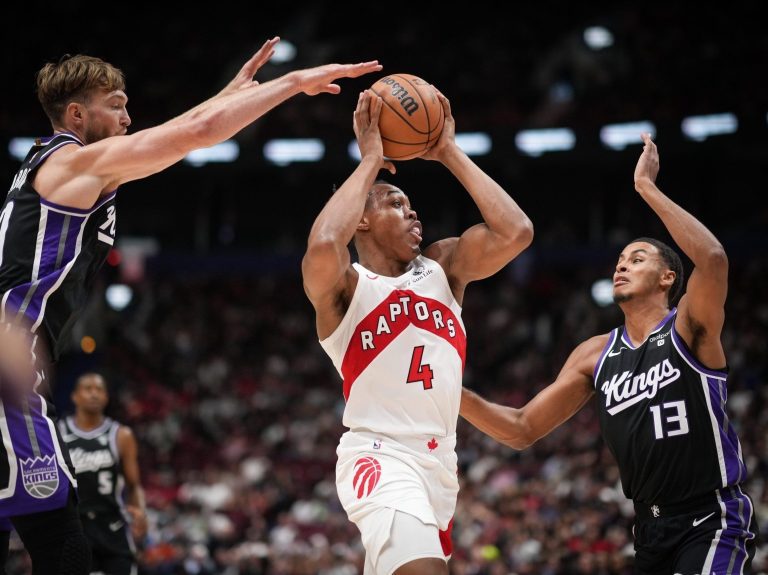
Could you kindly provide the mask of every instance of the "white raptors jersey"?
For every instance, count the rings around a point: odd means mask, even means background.
[[[328,338],[320,342],[343,378],[343,390],[346,401],[343,424],[352,430],[369,430],[393,436],[412,435],[431,435],[445,437],[455,434],[459,410],[465,356],[466,338],[459,305],[453,296],[445,272],[437,262],[419,255],[413,260],[404,274],[396,278],[377,275],[358,264],[353,264],[359,275],[357,286],[347,311],[339,326]]]

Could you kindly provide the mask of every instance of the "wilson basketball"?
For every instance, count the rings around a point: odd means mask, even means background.
[[[432,147],[441,135],[444,123],[444,111],[435,91],[428,81],[411,74],[391,74],[378,80],[371,86],[371,90],[382,98],[383,102],[379,122],[385,157],[394,160],[405,160],[419,157]]]

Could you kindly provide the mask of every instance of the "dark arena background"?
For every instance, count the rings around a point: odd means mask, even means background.
[[[380,59],[386,73],[413,73],[431,82],[449,96],[462,146],[524,209],[535,226],[534,244],[495,277],[469,285],[463,306],[468,342],[465,384],[498,401],[520,407],[552,379],[575,344],[621,323],[621,312],[604,297],[620,248],[639,235],[671,241],[660,222],[632,188],[641,131],[652,131],[662,159],[658,187],[712,229],[730,256],[730,281],[723,340],[729,364],[729,413],[739,434],[761,530],[768,533],[768,187],[768,32],[762,3],[706,7],[682,2],[563,4],[547,0],[523,7],[501,3],[352,6],[320,0],[283,6],[250,6],[247,13],[218,3],[197,14],[190,7],[109,10],[105,6],[44,9],[6,25],[2,36],[3,94],[0,109],[0,164],[8,186],[30,139],[51,132],[33,91],[37,69],[65,53],[86,53],[106,59],[126,72],[132,132],[165,121],[218,92],[267,37],[282,36],[280,56],[257,73],[260,81],[319,63]],[[56,373],[55,400],[62,413],[72,412],[69,393],[77,376],[87,370],[101,371],[112,386],[109,414],[132,427],[139,441],[142,480],[147,494],[150,530],[139,551],[143,575],[352,575],[362,572],[363,552],[358,532],[339,505],[334,484],[335,447],[343,429],[341,380],[316,340],[313,311],[303,291],[299,267],[311,223],[332,192],[354,170],[352,116],[358,94],[379,76],[341,80],[341,95],[295,96],[221,146],[119,190],[118,241]],[[520,453],[496,443],[459,419],[460,487],[450,573],[465,575],[631,574],[633,505],[623,498],[613,458],[602,443],[596,414],[590,404],[553,434]],[[397,175],[386,177],[406,192],[424,225],[424,244],[460,232],[481,219],[468,195],[441,165],[417,159],[399,163]],[[26,552],[14,536],[7,573],[30,573]],[[753,573],[768,573],[768,546],[758,547]]]

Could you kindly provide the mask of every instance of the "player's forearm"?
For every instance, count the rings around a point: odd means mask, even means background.
[[[164,125],[182,126],[190,131],[189,141],[194,142],[191,149],[211,146],[231,137],[250,124],[277,106],[300,92],[301,88],[300,78],[292,72],[278,78],[251,88],[230,93],[216,95],[178,117],[171,120]]]
[[[470,390],[463,388],[460,409],[460,415],[475,427],[496,440],[514,449],[521,450],[529,446],[535,441],[525,423],[521,410],[489,402]]]
[[[469,193],[477,206],[489,230],[497,236],[500,241],[506,241],[512,244],[527,246],[533,239],[533,224],[520,207],[498,183],[482,170],[459,148],[455,148],[442,159],[443,163]]]
[[[716,237],[701,222],[659,190],[655,183],[646,178],[636,183],[636,189],[641,196],[662,221],[675,242],[693,262],[697,268],[704,268],[710,265],[727,265],[727,261],[723,247]]]
[[[316,246],[332,244],[345,250],[352,239],[363,215],[368,194],[379,171],[381,161],[373,157],[365,157],[338,190],[335,191],[314,222],[309,236],[308,245],[310,249]]]
[[[126,502],[140,510],[141,512],[146,513],[146,502],[144,489],[139,485],[132,485],[127,490]]]

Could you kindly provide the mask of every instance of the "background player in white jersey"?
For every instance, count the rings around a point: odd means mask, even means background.
[[[695,267],[677,309],[672,306],[683,290],[683,269],[679,256],[667,245],[652,238],[639,238],[623,248],[614,272],[614,299],[624,312],[625,326],[582,342],[571,354],[554,382],[519,410],[488,402],[468,390],[463,390],[461,415],[481,430],[516,449],[522,449],[557,428],[596,394],[602,434],[617,462],[625,495],[635,503],[635,572],[644,575],[746,575],[755,549],[757,530],[752,499],[740,489],[747,476],[739,441],[726,410],[727,363],[720,337],[725,317],[724,310],[728,286],[728,261],[722,245],[703,224],[661,192],[655,183],[659,168],[658,152],[648,133],[643,135],[645,145],[633,175],[637,192],[660,218],[675,241],[692,260]]]
[[[87,573],[89,549],[76,511],[75,482],[68,456],[57,435],[53,407],[47,399],[50,377],[44,360],[56,360],[71,328],[88,299],[89,290],[115,239],[117,187],[159,172],[184,158],[189,152],[216,144],[234,135],[283,102],[299,94],[340,93],[336,79],[357,76],[382,69],[376,61],[353,64],[330,64],[291,72],[261,84],[252,77],[272,57],[278,37],[266,41],[222,92],[168,122],[128,135],[129,119],[123,72],[98,58],[78,54],[44,66],[37,74],[38,97],[53,127],[53,136],[37,139],[14,177],[0,214],[0,351],[0,512],[0,519],[9,517],[32,558],[34,573],[68,575]],[[9,344],[28,342],[25,354],[5,352]],[[0,546],[7,546],[8,532],[0,520]],[[27,358],[28,370],[19,365],[18,357]]]
[[[305,290],[316,311],[318,337],[343,378],[346,403],[343,422],[348,429],[338,446],[337,489],[349,518],[359,526],[366,551],[365,574],[448,574],[447,558],[450,554],[450,525],[458,491],[455,438],[465,357],[465,331],[459,314],[466,284],[495,274],[531,243],[532,223],[508,194],[456,145],[454,121],[447,98],[439,96],[447,118],[440,140],[423,158],[441,162],[469,192],[485,220],[456,237],[439,240],[421,252],[422,228],[407,196],[395,186],[375,179],[381,168],[395,172],[393,164],[384,159],[378,120],[383,100],[368,90],[360,95],[354,115],[354,128],[361,154],[360,164],[327,203],[313,224],[302,266]],[[354,239],[360,262],[352,265],[348,245]]]
[[[76,413],[59,421],[62,437],[66,443],[76,471],[79,499],[78,507],[83,527],[91,549],[91,571],[111,575],[135,575],[138,569],[134,540],[141,541],[147,533],[147,522],[144,492],[140,479],[137,441],[131,429],[105,415],[109,397],[106,380],[98,373],[85,373],[78,378],[71,394]]]

